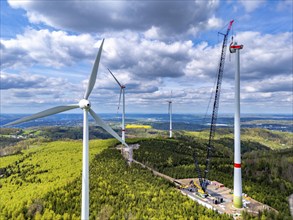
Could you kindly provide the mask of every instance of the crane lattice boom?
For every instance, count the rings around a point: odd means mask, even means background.
[[[194,157],[195,165],[197,170],[200,183],[201,186],[203,191],[206,191],[207,183],[207,176],[209,171],[209,167],[210,163],[209,163],[212,147],[213,149],[213,142],[215,134],[216,129],[216,125],[218,113],[220,94],[223,75],[225,60],[228,36],[232,26],[234,20],[231,20],[227,29],[226,34],[221,34],[224,36],[221,55],[218,72],[217,79],[214,102],[213,107],[212,117],[211,121],[209,139],[207,149],[207,154],[206,158],[204,174],[203,178],[202,178],[196,155],[196,153],[194,153]]]

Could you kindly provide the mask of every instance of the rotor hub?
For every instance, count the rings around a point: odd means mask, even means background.
[[[81,101],[80,99],[79,106],[81,109],[90,109],[91,105],[90,101],[85,99],[82,99]]]

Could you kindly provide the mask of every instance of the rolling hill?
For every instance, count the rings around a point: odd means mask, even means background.
[[[53,141],[42,136],[42,132],[38,132],[35,136],[2,148],[13,154],[0,157],[0,200],[5,202],[0,202],[0,219],[80,219],[81,170],[81,158],[82,145],[80,140],[63,140]],[[149,171],[135,164],[129,167],[119,152],[113,147],[118,143],[111,139],[105,140],[91,140],[90,145],[91,156],[90,173],[90,219],[231,219],[226,215],[220,215],[197,204],[183,196],[174,186],[165,180],[155,176]],[[252,138],[244,138],[242,144],[244,149],[243,153],[243,191],[254,198],[275,208],[279,211],[278,215],[271,213],[261,213],[259,217],[278,219],[290,219],[287,197],[293,190],[293,148],[282,145],[278,150],[270,145],[280,139],[280,143],[286,143],[287,133],[281,133],[272,137],[267,131],[253,131],[246,131]],[[134,151],[134,158],[159,171],[175,178],[197,177],[193,164],[192,153],[196,149],[201,166],[205,160],[206,140],[203,133],[176,132],[176,139],[168,139],[156,137],[159,133],[150,135],[154,138],[138,138],[128,139],[128,143],[140,143],[140,148]],[[233,143],[229,131],[222,129],[223,138],[217,138],[213,155],[209,179],[221,181],[230,188],[232,185],[232,174],[233,169],[232,150]],[[269,143],[262,143],[260,137],[266,139],[271,138]],[[244,214],[246,220],[254,217]],[[267,137],[262,136],[267,133]],[[160,136],[164,133],[160,132]]]

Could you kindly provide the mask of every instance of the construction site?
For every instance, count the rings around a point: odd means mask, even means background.
[[[261,211],[268,210],[272,210],[277,211],[272,208],[251,198],[248,195],[244,194],[242,200],[243,204],[242,208],[236,208],[233,204],[233,190],[224,186],[223,184],[216,181],[210,181],[205,193],[203,195],[198,188],[199,181],[196,177],[196,179],[178,179],[174,180],[174,183],[181,192],[183,194],[187,196],[191,199],[204,206],[208,208],[216,211],[222,214],[226,214],[231,215],[235,218],[240,217],[242,212],[247,212],[253,215],[257,215]]]
[[[190,199],[207,208],[216,211],[221,214],[227,214],[231,216],[235,219],[241,219],[242,212],[246,212],[252,215],[257,215],[265,210],[277,212],[277,210],[255,200],[242,191],[242,175],[241,152],[240,95],[240,51],[245,47],[232,39],[229,46],[228,41],[229,33],[235,20],[231,20],[225,33],[219,33],[223,38],[218,69],[216,75],[215,82],[210,101],[212,108],[207,142],[204,149],[205,157],[200,157],[196,148],[192,154],[188,151],[188,156],[192,156],[191,163],[194,163],[194,175],[186,175],[186,177],[195,177],[197,178],[176,179],[157,171],[143,163],[133,159],[134,154],[134,150],[139,149],[140,145],[136,143],[127,145],[126,140],[125,127],[125,84],[121,84],[109,68],[108,70],[120,88],[119,102],[117,113],[122,104],[121,137],[94,112],[89,97],[93,89],[95,84],[104,41],[103,39],[94,64],[93,70],[91,75],[83,98],[77,104],[54,107],[30,116],[9,123],[5,125],[14,125],[74,109],[80,108],[83,112],[83,155],[81,199],[81,219],[89,219],[89,192],[90,188],[89,181],[89,122],[88,115],[92,116],[96,124],[101,127],[122,144],[117,147],[130,165],[136,163],[149,170],[155,175],[165,179],[174,184],[177,190]],[[227,48],[234,58],[235,62],[235,66],[229,66],[230,69],[235,69],[234,104],[234,134],[233,189],[227,187],[223,184],[215,180],[211,180],[209,175],[213,154],[216,150],[215,139],[219,106],[220,102],[221,89]],[[169,132],[168,138],[172,139],[174,135],[172,129],[172,90],[170,100],[168,100]]]
[[[248,195],[243,193],[242,198],[242,207],[240,208],[235,207],[233,203],[233,198],[234,194],[233,190],[227,187],[223,184],[219,182],[215,181],[206,181],[207,185],[205,191],[201,188],[199,178],[175,179],[159,172],[135,160],[131,161],[136,163],[152,171],[154,175],[161,177],[174,184],[179,191],[184,195],[188,197],[192,200],[209,209],[214,210],[221,214],[227,214],[232,216],[236,219],[241,219],[241,213],[246,212],[256,216],[260,212],[267,210],[276,212],[278,211],[269,206],[259,202],[255,200]],[[123,155],[127,158],[126,154]],[[136,150],[139,146],[136,146]]]
[[[243,49],[243,45],[238,45],[237,42],[233,42],[233,36],[229,48],[230,54],[235,54],[235,102],[234,125],[234,171],[233,190],[216,181],[209,181],[208,176],[212,152],[215,151],[214,144],[214,140],[216,129],[222,80],[223,76],[228,37],[230,31],[233,24],[234,20],[230,20],[226,33],[218,33],[224,36],[221,53],[217,77],[215,86],[213,107],[209,133],[209,139],[207,144],[206,153],[205,166],[203,170],[201,168],[198,161],[198,156],[195,150],[193,154],[194,163],[198,178],[186,179],[175,179],[152,169],[137,161],[133,160],[133,152],[131,146],[125,150],[124,155],[128,160],[130,162],[134,162],[152,171],[156,175],[161,177],[175,184],[177,188],[183,194],[200,204],[210,209],[215,210],[220,213],[224,213],[232,216],[236,219],[240,218],[242,212],[246,212],[253,215],[257,215],[260,211],[269,210],[277,211],[268,206],[257,201],[242,192],[242,181],[241,158],[241,144],[240,121],[240,50]],[[170,120],[169,138],[172,138],[172,99],[168,103],[168,109]],[[136,149],[139,147],[137,144]]]

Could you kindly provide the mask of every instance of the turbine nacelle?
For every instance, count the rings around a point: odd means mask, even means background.
[[[81,99],[83,100],[80,100],[79,105],[80,108],[83,109],[88,109],[86,110],[90,109],[91,105],[90,101],[85,99]]]

